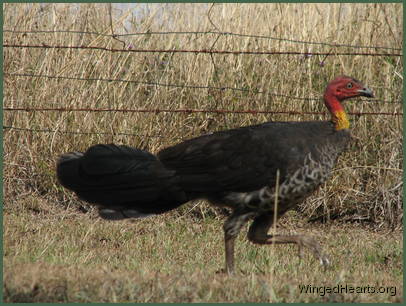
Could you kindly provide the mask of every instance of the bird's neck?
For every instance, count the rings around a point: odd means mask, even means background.
[[[342,105],[338,99],[337,98],[326,93],[324,96],[324,101],[326,106],[330,112],[332,117],[331,119],[334,124],[336,130],[338,130],[349,129],[350,125],[350,123],[347,117],[347,115]]]

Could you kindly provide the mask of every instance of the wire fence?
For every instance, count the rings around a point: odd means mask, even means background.
[[[68,34],[93,35],[114,38],[147,35],[193,35],[198,36],[205,35],[230,36],[242,38],[249,38],[264,39],[295,44],[323,46],[336,49],[325,52],[320,52],[253,50],[213,50],[214,44],[208,49],[136,49],[133,45],[120,41],[124,44],[122,49],[85,45],[53,45],[45,43],[37,44],[3,43],[3,48],[64,49],[79,49],[98,50],[108,52],[158,53],[179,53],[249,55],[288,55],[308,57],[313,56],[360,56],[403,57],[402,49],[389,47],[340,44],[296,40],[262,35],[254,35],[230,32],[210,31],[144,32],[120,34],[110,34],[87,31],[55,30],[17,30],[3,29],[3,33],[7,33],[27,35],[64,33]],[[62,108],[40,107],[4,107],[3,111],[16,112],[117,112],[140,113],[204,113],[227,114],[246,114],[250,115],[263,114],[310,115],[326,115],[326,112],[283,111],[261,110],[237,110],[215,109],[134,109],[94,108]],[[240,92],[248,92],[254,94],[265,94],[271,96],[306,101],[319,101],[319,98],[290,96],[265,90],[241,88],[226,86],[216,86],[181,84],[172,84],[156,82],[144,82],[122,79],[92,78],[73,76],[63,76],[28,73],[4,72],[3,75],[9,77],[18,77],[60,79],[82,81],[123,82],[146,86],[197,89],[217,90],[222,91],[228,90]],[[118,135],[143,137],[162,138],[165,136],[127,133],[72,131],[65,131],[50,129],[36,129],[19,127],[7,125],[3,125],[3,130],[8,130],[32,132],[90,135]],[[379,115],[384,116],[403,116],[402,112],[395,111],[391,112],[349,112],[350,115],[361,116]],[[390,101],[375,99],[371,100],[358,100],[369,103],[374,102],[396,104],[401,104],[403,101]],[[368,50],[368,52],[362,52],[336,51],[340,48],[349,48],[363,50]]]
[[[9,111],[14,111],[37,112],[46,111],[73,112],[117,112],[140,113],[153,113],[157,114],[166,112],[171,113],[205,113],[228,114],[246,114],[250,115],[263,114],[277,114],[300,115],[327,115],[327,112],[314,112],[292,111],[241,110],[207,109],[105,109],[83,108],[16,108],[6,107],[2,110]],[[54,133],[76,135],[98,135],[121,136],[129,136],[149,138],[165,138],[165,136],[159,135],[149,135],[136,133],[120,132],[96,132],[74,131],[67,131],[47,129],[34,129],[3,125],[3,130],[24,131],[34,133],[49,133],[56,134]],[[389,113],[391,112],[348,112],[349,115],[354,115],[360,117],[366,115],[403,116],[403,113],[397,112]],[[177,140],[184,140],[184,138],[178,137],[172,137]]]
[[[229,32],[211,31],[172,31],[150,32],[143,32],[119,34],[109,34],[97,32],[87,31],[58,30],[16,30],[4,29],[3,33],[22,34],[50,34],[61,33],[70,34],[93,35],[113,38],[122,37],[140,36],[163,35],[197,35],[195,36],[204,35],[231,36],[245,38],[266,39],[281,42],[309,45],[315,45],[336,48],[371,49],[379,50],[402,51],[402,49],[398,48],[378,46],[365,46],[361,45],[339,44],[335,44],[323,42],[318,42],[297,40],[263,35],[255,35]]]
[[[158,108],[152,109],[121,109],[107,108],[103,109],[99,108],[51,108],[37,107],[39,108],[31,107],[4,107],[3,111],[13,111],[36,112],[44,111],[45,112],[49,111],[54,112],[117,112],[140,113],[156,113],[154,114],[163,113],[205,113],[228,114],[249,114],[253,115],[260,114],[277,114],[300,115],[327,115],[327,112],[317,112],[295,111],[282,111],[260,110],[237,110],[215,109],[162,109]],[[368,115],[400,116],[404,113],[396,112],[348,112],[348,114],[357,116]]]
[[[312,52],[290,51],[258,51],[248,50],[244,51],[240,50],[223,50],[201,49],[192,50],[182,49],[137,49],[130,47],[123,49],[112,48],[97,46],[89,46],[81,45],[77,46],[61,45],[49,45],[44,43],[40,45],[12,44],[3,44],[3,48],[19,48],[54,49],[82,49],[99,50],[113,52],[122,52],[145,53],[180,53],[209,54],[226,54],[239,55],[243,54],[256,55],[290,55],[313,56],[377,56],[400,57],[403,55],[399,53],[378,53],[356,52]]]
[[[294,100],[309,101],[320,101],[320,98],[300,97],[276,93],[270,91],[264,90],[255,89],[240,88],[225,86],[192,85],[188,84],[171,84],[155,82],[142,82],[133,80],[119,79],[94,78],[84,77],[61,76],[27,73],[12,73],[4,72],[3,75],[6,76],[37,78],[62,79],[67,80],[90,81],[113,82],[120,82],[129,83],[146,86],[151,86],[155,87],[157,86],[175,88],[200,89],[206,89],[222,91],[226,90],[243,92],[257,94],[264,94],[275,97],[286,98]],[[370,99],[366,100],[358,100],[360,101],[369,103],[374,102],[396,104],[401,104],[403,101],[391,101],[376,99]]]

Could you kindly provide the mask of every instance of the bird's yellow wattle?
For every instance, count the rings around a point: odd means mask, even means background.
[[[337,130],[347,129],[350,127],[350,123],[344,110],[337,110],[333,112],[332,121],[334,122],[336,131]]]

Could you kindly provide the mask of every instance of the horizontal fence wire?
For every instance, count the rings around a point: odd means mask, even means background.
[[[328,115],[328,112],[316,112],[294,111],[281,111],[259,110],[237,110],[215,109],[161,109],[157,108],[153,109],[122,109],[108,108],[104,109],[96,108],[50,108],[42,107],[38,108],[32,107],[4,107],[3,111],[13,111],[36,112],[44,111],[63,112],[117,112],[140,113],[156,113],[154,114],[163,113],[206,113],[229,114],[249,114],[253,115],[260,114],[277,114],[300,115]],[[348,112],[349,115],[354,115],[358,116],[369,115],[398,116],[403,116],[403,113],[399,112]]]
[[[230,36],[246,38],[267,39],[282,42],[310,45],[315,45],[339,48],[371,49],[380,50],[402,51],[402,48],[397,48],[378,46],[368,46],[344,44],[336,44],[321,42],[305,41],[262,35],[255,35],[238,33],[213,31],[174,31],[152,32],[143,32],[119,34],[109,34],[97,32],[87,31],[59,30],[17,30],[3,29],[3,33],[22,34],[45,34],[64,33],[69,34],[92,35],[115,38],[120,37],[142,36],[161,35],[207,35]]]
[[[54,45],[48,45],[44,43],[40,45],[10,44],[3,44],[3,48],[22,48],[57,49],[85,49],[106,51],[113,52],[122,52],[145,53],[175,53],[216,54],[227,54],[238,55],[242,54],[261,55],[290,55],[313,56],[376,56],[399,57],[404,55],[397,53],[377,53],[355,52],[311,52],[289,51],[254,51],[250,50],[244,51],[219,50],[205,49],[188,50],[184,49],[136,49],[132,47],[124,49],[120,49],[96,46],[86,46],[82,45],[78,46]]]
[[[129,83],[146,86],[156,86],[176,88],[201,89],[206,89],[223,91],[228,90],[232,91],[247,92],[255,94],[264,94],[275,97],[287,98],[289,99],[307,101],[320,101],[320,98],[316,98],[300,97],[274,93],[265,90],[252,89],[240,88],[225,86],[213,86],[201,85],[179,84],[170,84],[154,82],[143,82],[131,80],[121,79],[92,78],[75,77],[67,76],[58,76],[41,74],[23,73],[12,73],[4,72],[3,75],[6,76],[29,77],[70,80],[89,81],[114,82],[122,82]],[[369,103],[374,102],[394,104],[401,104],[403,101],[391,101],[375,99],[370,99],[366,100],[358,100],[360,101]]]
[[[78,135],[96,135],[119,136],[131,136],[147,138],[169,138],[161,135],[149,135],[136,133],[120,132],[115,133],[111,132],[96,132],[74,131],[65,131],[61,130],[43,129],[38,129],[26,128],[11,126],[3,125],[3,130],[11,130],[24,132],[39,133],[53,133],[53,134],[57,133],[61,134]],[[182,140],[185,138],[171,136],[171,139]]]

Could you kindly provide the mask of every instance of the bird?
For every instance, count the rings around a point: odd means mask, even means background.
[[[297,244],[300,255],[303,248],[307,248],[321,264],[327,266],[331,261],[314,238],[303,235],[271,235],[267,232],[280,217],[303,201],[327,181],[338,158],[350,141],[350,123],[341,102],[354,97],[374,97],[372,90],[364,86],[362,82],[347,76],[340,76],[328,83],[323,96],[324,103],[332,117],[328,121],[273,121],[221,131],[217,131],[184,141],[163,149],[156,154],[126,145],[106,144],[97,144],[90,147],[84,152],[70,152],[59,156],[56,167],[57,178],[60,184],[75,193],[80,199],[97,206],[100,217],[109,220],[119,220],[129,218],[142,218],[168,212],[192,200],[204,199],[214,206],[228,207],[231,211],[224,223],[225,268],[220,271],[230,274],[235,273],[234,254],[235,240],[243,226],[252,220],[247,233],[248,240],[255,244]]]

